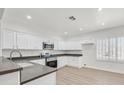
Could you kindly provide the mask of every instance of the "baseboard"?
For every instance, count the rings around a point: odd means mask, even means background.
[[[72,66],[66,65],[60,68],[57,69],[59,70],[65,67],[70,67],[79,69],[84,68],[86,68],[98,70],[105,71],[113,73],[122,74],[124,74],[124,72],[114,71],[106,69],[102,69],[97,67],[90,66],[80,67],[82,68]]]
[[[87,66],[85,67],[84,68],[91,68],[91,69],[96,69],[96,70],[107,71],[107,72],[117,73],[117,74],[124,74],[124,72],[119,72],[119,71],[112,71],[112,70],[108,70],[108,69],[102,69],[97,67]],[[83,67],[82,68],[83,68]]]

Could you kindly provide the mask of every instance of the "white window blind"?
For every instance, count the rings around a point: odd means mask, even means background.
[[[110,39],[106,38],[108,39],[97,40],[97,48],[96,46],[97,54],[97,60],[102,60],[117,61],[124,61],[124,37],[120,37],[116,38],[108,38]]]

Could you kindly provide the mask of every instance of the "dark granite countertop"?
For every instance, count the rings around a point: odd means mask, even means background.
[[[40,56],[38,55],[36,56],[30,56],[18,57],[13,58],[13,60],[23,60],[21,59],[26,60],[28,60],[26,59],[31,60],[38,59],[43,59],[47,57],[43,56],[40,58]],[[79,57],[84,55],[81,54],[54,54],[48,57],[57,57],[68,56]],[[9,58],[8,57],[8,59],[9,59]]]
[[[21,85],[36,79],[46,75],[54,72],[58,70],[57,69],[46,66],[41,65],[37,64],[39,65],[35,64],[34,66],[30,66],[30,67],[23,68],[23,70],[21,70]]]
[[[81,54],[54,54],[48,57],[55,57],[68,56],[79,57],[83,55]]]
[[[0,75],[11,73],[17,71],[21,70],[23,68],[20,67],[15,63],[3,57],[0,57]]]

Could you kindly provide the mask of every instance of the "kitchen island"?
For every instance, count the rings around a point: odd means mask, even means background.
[[[20,71],[20,84],[23,85],[23,84],[30,85],[55,85],[56,83],[56,73],[57,69],[56,68],[52,68],[47,66],[35,63],[33,63],[28,60],[15,60],[17,61],[13,61],[23,67],[23,70]],[[27,66],[25,65],[26,66],[22,65],[24,66],[20,65],[24,63],[25,64],[31,64],[33,65],[29,65]]]
[[[21,72],[21,83],[19,84],[24,85],[22,84],[27,85],[56,85],[56,72],[57,70],[50,67],[45,66],[41,65],[36,65],[38,66],[34,65],[36,66],[24,68]]]
[[[28,63],[28,60],[21,60],[11,61],[5,58],[1,58],[0,67],[0,85],[20,85],[24,84],[35,85],[52,85],[56,84],[56,69],[41,65],[32,63],[32,65],[24,66],[24,65],[22,66],[18,65],[18,63],[23,64],[21,63],[26,63],[24,64]]]

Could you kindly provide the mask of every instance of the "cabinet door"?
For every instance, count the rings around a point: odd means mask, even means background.
[[[59,41],[54,41],[54,50],[59,50]]]
[[[14,48],[14,41],[15,43],[14,32],[12,31],[2,31],[2,48],[5,49],[10,49]]]
[[[20,83],[19,79],[20,81],[19,77],[20,78],[19,74],[20,76],[19,71],[15,72],[2,75],[0,75],[0,85],[19,85]]]
[[[28,49],[28,42],[29,44],[28,40],[28,36],[26,34],[22,33],[17,33],[17,44],[19,49]]]
[[[42,41],[43,42],[41,38],[37,37],[34,38],[36,38],[35,41],[36,42],[38,43],[35,45],[35,49],[39,49],[39,50],[43,49],[42,45]]]
[[[81,44],[79,42],[67,41],[69,42],[65,42],[65,50],[81,50]]]
[[[82,63],[83,57],[81,57],[83,56],[79,57],[79,67],[78,65],[79,68],[83,67],[83,61]]]
[[[67,42],[61,41],[59,42],[58,43],[58,50],[81,50],[81,46],[80,42],[76,42],[70,41]]]
[[[19,49],[42,49],[42,42],[40,38],[35,36],[23,33],[18,33],[17,37],[18,45]]]
[[[57,58],[58,64],[58,68],[59,68],[63,67],[67,65],[67,57],[66,57],[62,56],[64,57],[59,57]]]
[[[66,45],[64,41],[60,41],[59,40],[58,45],[59,50],[66,50]]]
[[[35,37],[31,35],[28,35],[29,42],[28,49],[35,49],[35,45],[37,45],[37,42],[35,42]]]
[[[79,57],[67,57],[68,63],[69,66],[78,67],[80,67],[79,61]]]
[[[31,38],[31,45],[32,49],[37,49],[35,50],[39,49],[42,49],[42,39],[38,37],[34,36],[31,36],[32,40]]]

